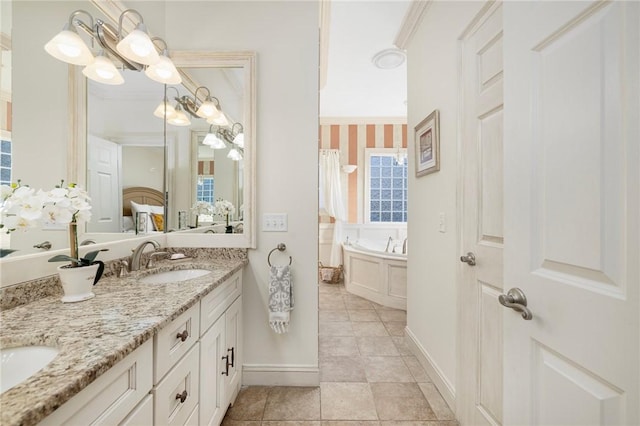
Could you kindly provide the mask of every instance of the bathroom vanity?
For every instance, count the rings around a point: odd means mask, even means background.
[[[160,262],[154,270],[140,270],[124,278],[104,277],[95,288],[96,297],[84,302],[62,304],[57,296],[46,297],[2,312],[0,338],[3,347],[37,345],[54,346],[60,350],[58,356],[41,370],[0,396],[2,424],[111,424],[219,424],[239,391],[242,360],[242,269],[247,263],[246,256],[242,258],[184,261],[176,264],[171,261]],[[177,282],[147,283],[140,280],[150,275],[180,269],[208,269],[210,274]]]

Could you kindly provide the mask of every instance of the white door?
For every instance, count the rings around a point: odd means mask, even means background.
[[[462,425],[502,424],[502,321],[503,309],[497,299],[503,291],[503,82],[502,49],[502,4],[498,2],[483,8],[462,36],[462,62],[463,98],[461,152],[463,168],[462,211],[462,256],[471,252],[476,264],[461,264],[460,301],[460,346],[458,364],[460,371],[457,417]]]
[[[221,373],[225,372],[226,364],[227,349],[225,343],[225,317],[222,315],[204,335],[201,339],[200,352],[200,393],[199,416],[199,424],[204,425],[216,425],[220,424],[224,416],[228,406],[224,392],[225,376]]]
[[[92,210],[92,217],[88,228],[88,232],[122,232],[121,220],[122,214],[119,163],[120,152],[118,144],[89,134],[87,150],[87,165],[88,193],[91,198]]]
[[[225,390],[227,399],[229,403],[233,404],[240,388],[242,371],[242,354],[239,347],[242,343],[242,297],[238,297],[234,302],[227,310],[225,314],[226,330],[226,343],[227,353],[230,358],[229,374],[225,377]]]
[[[505,288],[517,287],[523,290],[534,319],[527,321],[518,313],[504,307],[504,424],[545,425],[640,424],[639,241],[640,156],[639,152],[640,2],[504,2],[505,172],[505,221],[504,278]]]

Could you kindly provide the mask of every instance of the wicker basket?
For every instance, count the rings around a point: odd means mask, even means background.
[[[343,266],[341,265],[337,267],[324,266],[320,261],[319,264],[319,279],[326,283],[336,284],[342,281],[343,270]]]

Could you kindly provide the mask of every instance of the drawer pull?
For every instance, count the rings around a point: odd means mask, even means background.
[[[176,338],[179,338],[182,342],[186,341],[186,340],[189,336],[189,334],[187,330],[185,330],[181,333],[178,333],[176,336]]]
[[[228,376],[229,374],[229,368],[230,364],[229,360],[229,356],[227,355],[228,356],[223,356],[222,359],[225,360],[226,365],[225,369],[226,370],[221,372],[221,375],[225,375]]]
[[[233,347],[229,349],[228,348],[228,352],[231,352],[231,361],[230,365],[233,369],[234,365],[234,347]]]
[[[187,390],[185,390],[180,394],[181,393],[176,394],[176,400],[180,400],[180,403],[184,403],[186,400],[188,396]]]

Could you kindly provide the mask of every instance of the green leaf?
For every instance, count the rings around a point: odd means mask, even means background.
[[[50,262],[55,262],[68,261],[76,263],[79,263],[79,259],[73,258],[67,255],[61,255],[63,254],[54,256],[47,261]]]
[[[91,251],[93,252],[89,252],[80,260],[87,261],[88,261],[89,264],[91,264],[101,251],[108,251],[108,249],[100,249],[102,250]]]

